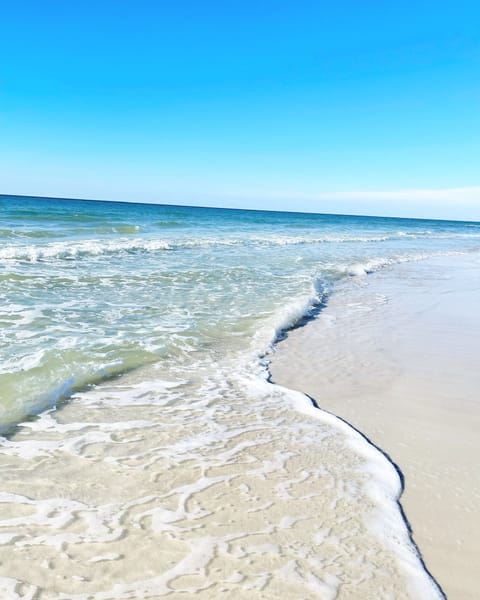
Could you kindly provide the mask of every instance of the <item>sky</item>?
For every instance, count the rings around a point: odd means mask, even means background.
[[[0,24],[0,193],[265,209],[468,219],[480,220],[480,3],[460,0],[400,2],[280,0],[231,1],[185,0],[67,2],[63,1],[3,2]]]

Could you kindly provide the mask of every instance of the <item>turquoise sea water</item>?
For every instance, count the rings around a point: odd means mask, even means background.
[[[252,352],[262,353],[282,328],[291,326],[309,311],[337,281],[400,261],[414,260],[439,253],[464,252],[480,248],[480,225],[473,223],[232,210],[32,198],[2,197],[0,201],[0,291],[2,303],[0,318],[0,386],[1,426],[6,426],[50,406],[73,391],[146,364],[160,362],[166,370],[190,369],[228,354]]]
[[[480,224],[473,223],[232,210],[2,196],[0,200],[0,421],[0,464],[3,479],[0,488],[0,596],[11,599],[92,600],[197,596],[201,598],[441,598],[440,592],[424,570],[397,504],[402,485],[392,465],[360,436],[336,418],[313,408],[304,395],[268,383],[268,352],[284,331],[315,315],[337,287],[402,261],[415,261],[437,255],[480,251]],[[319,348],[317,361],[329,348]]]

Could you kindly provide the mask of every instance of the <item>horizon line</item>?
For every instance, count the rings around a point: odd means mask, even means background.
[[[24,198],[48,200],[60,200],[133,205],[148,206],[160,206],[194,208],[217,210],[258,212],[309,215],[391,219],[403,219],[425,221],[435,221],[469,223],[476,223],[480,224],[480,220],[425,217],[412,217],[375,214],[352,214],[346,213],[286,210],[282,210],[263,208],[243,208],[228,206],[219,206],[180,204],[174,204],[163,202],[152,202],[73,197],[69,196],[50,196],[0,193],[0,198]],[[393,192],[341,192],[323,193],[301,196],[302,198],[319,199],[344,199],[349,198],[366,199],[370,196],[370,199],[379,199],[381,194],[400,194],[410,191],[430,193],[437,191],[442,192],[474,190],[480,192],[480,186],[472,186],[457,188],[433,189],[401,190]]]

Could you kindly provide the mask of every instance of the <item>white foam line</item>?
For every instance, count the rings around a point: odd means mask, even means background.
[[[426,253],[407,254],[390,258],[376,258],[370,259],[362,263],[361,262],[348,265],[331,265],[332,269],[354,276],[360,276],[370,274],[387,266],[409,262],[416,262],[429,259],[429,258],[455,256],[468,254],[472,252],[478,252],[478,248],[473,250],[457,251],[458,250],[446,251],[441,251]]]
[[[321,297],[318,288],[318,284],[314,283],[311,296],[295,301],[278,316],[272,337],[264,352],[256,355],[256,359],[248,364],[247,375],[238,377],[243,386],[253,388],[254,395],[265,396],[271,395],[272,386],[283,395],[289,398],[296,411],[318,420],[345,434],[349,445],[355,452],[366,460],[366,468],[371,477],[367,492],[377,508],[373,528],[386,547],[391,549],[410,577],[411,584],[417,597],[435,600],[443,599],[444,595],[426,570],[419,552],[411,538],[400,507],[400,499],[402,492],[402,483],[396,468],[385,455],[359,432],[339,417],[314,406],[310,398],[302,393],[270,382],[267,362],[262,359],[265,353],[274,346],[281,332],[287,330],[310,312],[315,303],[319,302]],[[364,275],[389,265],[412,261],[418,261],[439,256],[451,256],[469,253],[464,251],[446,251],[402,256],[395,259],[375,259],[366,263],[345,267],[345,272],[352,275]]]
[[[220,247],[254,244],[275,246],[332,243],[367,243],[392,241],[404,239],[417,239],[421,240],[438,239],[480,239],[480,234],[474,233],[434,234],[423,232],[400,232],[392,235],[376,236],[350,236],[346,235],[317,237],[268,236],[260,237],[226,238],[218,238],[174,241],[161,239],[140,239],[122,238],[115,240],[92,239],[75,242],[52,242],[42,245],[38,244],[26,245],[12,245],[0,250],[0,260],[34,262],[56,260],[70,260],[83,257],[93,257],[120,253],[143,252],[155,252],[178,249]]]
[[[437,600],[444,598],[438,587],[425,570],[420,554],[411,539],[399,506],[399,501],[402,491],[402,484],[399,475],[393,465],[382,452],[369,442],[363,435],[337,416],[314,406],[311,400],[303,393],[275,384],[264,381],[265,385],[273,386],[289,398],[297,411],[322,422],[345,434],[349,445],[355,452],[366,460],[366,469],[371,476],[367,489],[368,493],[378,508],[374,526],[377,534],[387,547],[391,549],[398,558],[404,567],[412,576],[412,583],[419,598]]]

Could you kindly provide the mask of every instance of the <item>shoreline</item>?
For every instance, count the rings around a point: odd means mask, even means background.
[[[326,307],[308,326],[291,330],[270,355],[271,382],[306,393],[324,410],[349,423],[390,458],[405,477],[405,489],[399,501],[426,568],[450,600],[474,599],[478,585],[474,571],[475,540],[480,538],[480,480],[474,457],[480,450],[476,432],[480,423],[480,409],[474,391],[480,389],[480,376],[476,374],[476,341],[480,333],[480,321],[476,312],[480,297],[480,258],[478,254],[435,258],[413,263],[403,263],[355,280],[352,285],[343,286],[331,296]]]

